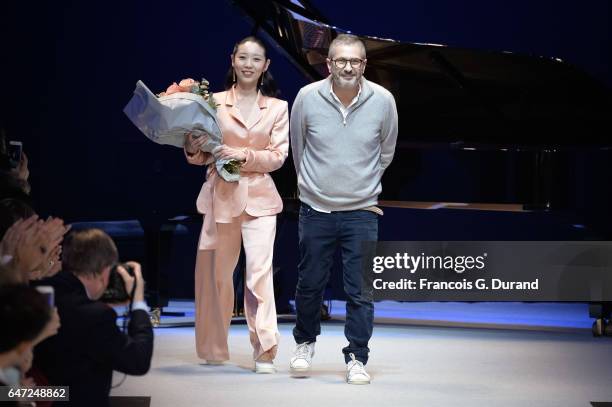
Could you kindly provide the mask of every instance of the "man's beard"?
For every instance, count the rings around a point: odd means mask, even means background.
[[[334,81],[334,85],[335,85],[340,88],[348,89],[352,89],[358,85],[358,79],[357,75],[353,75],[348,78],[344,77],[339,73],[334,73],[332,76]]]

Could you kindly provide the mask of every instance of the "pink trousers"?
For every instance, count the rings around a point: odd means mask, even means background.
[[[273,250],[276,228],[276,216],[253,217],[244,213],[231,223],[217,223],[218,248],[214,250],[198,250],[196,261],[195,282],[196,316],[195,320],[197,353],[200,358],[212,361],[224,361],[229,359],[228,334],[234,303],[233,275],[239,256],[242,242],[244,246],[246,258],[246,283],[244,298],[245,312],[255,360],[268,350],[273,358],[276,354],[279,336],[273,286],[272,264]]]

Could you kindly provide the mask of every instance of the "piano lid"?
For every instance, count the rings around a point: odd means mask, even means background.
[[[395,96],[400,116],[400,135],[397,147],[438,146],[464,148],[552,149],[568,147],[574,148],[582,146],[608,148],[611,143],[607,135],[612,127],[612,99],[610,90],[581,70],[557,58],[539,57],[513,53],[465,49],[436,44],[413,43],[359,35],[366,45],[368,61],[365,76],[390,90]],[[350,32],[333,26],[306,0],[232,0],[248,17],[280,47],[282,52],[312,81],[327,77],[326,57],[330,42],[340,33]]]

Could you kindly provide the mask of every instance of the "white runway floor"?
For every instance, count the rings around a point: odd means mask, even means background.
[[[246,325],[232,325],[230,335],[231,360],[222,366],[206,366],[195,356],[193,327],[157,328],[154,358],[151,370],[145,377],[128,377],[121,386],[113,390],[112,395],[151,396],[151,406],[344,406],[590,406],[591,401],[612,402],[612,338],[593,338],[586,327],[588,320],[580,313],[570,317],[576,327],[553,330],[555,324],[539,329],[544,318],[532,309],[539,316],[529,329],[492,329],[492,324],[471,328],[414,325],[415,318],[408,318],[404,324],[376,324],[373,336],[368,370],[372,377],[372,385],[352,386],[344,382],[345,367],[340,348],[346,345],[342,321],[325,322],[317,344],[311,378],[297,379],[289,377],[288,362],[294,345],[291,333],[293,323],[280,323],[281,341],[276,362],[278,373],[271,375],[258,375],[252,372],[251,352]],[[514,316],[508,327],[518,327],[516,319],[519,315],[513,311]],[[526,327],[532,317],[523,311]],[[480,313],[488,313],[476,303]],[[123,376],[115,374],[114,383]]]

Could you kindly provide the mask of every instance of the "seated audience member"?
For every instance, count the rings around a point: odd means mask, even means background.
[[[0,342],[0,386],[5,385],[15,386],[22,384],[32,384],[24,380],[23,373],[28,370],[32,361],[32,349],[37,343],[56,332],[59,325],[57,317],[48,303],[46,298],[34,288],[23,285],[5,285],[0,288]]]
[[[70,402],[61,404],[67,406],[108,406],[113,370],[133,375],[144,375],[149,370],[153,348],[153,333],[144,298],[144,283],[139,263],[127,262],[134,274],[133,278],[123,266],[116,267],[128,293],[132,293],[132,287],[136,283],[127,334],[121,332],[117,325],[117,314],[111,306],[99,300],[107,288],[112,270],[118,261],[118,253],[115,244],[107,234],[97,228],[70,232],[63,244],[62,270],[54,276],[36,283],[55,287],[55,300],[62,323],[57,335],[42,343],[35,350],[34,365],[45,375],[50,385],[70,386]]]

